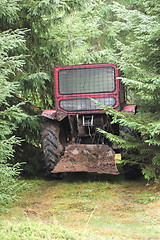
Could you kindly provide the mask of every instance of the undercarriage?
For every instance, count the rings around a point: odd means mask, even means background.
[[[104,134],[102,134],[96,129],[101,128],[103,130],[114,133],[119,130],[114,127],[112,130],[111,118],[105,114],[101,114],[95,115],[72,115],[65,119],[60,123],[57,121],[46,121],[42,133],[42,145],[45,159],[45,163],[48,173],[76,172],[91,172],[98,173],[115,174],[119,174],[118,170],[115,163],[115,153],[111,147],[111,143],[105,138]]]

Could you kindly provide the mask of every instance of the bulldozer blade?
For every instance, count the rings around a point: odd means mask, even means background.
[[[59,161],[52,172],[52,173],[73,172],[86,172],[112,174],[116,175],[120,173],[119,172],[115,163],[115,152],[107,145],[85,144],[74,144],[70,145],[67,145],[64,154]]]

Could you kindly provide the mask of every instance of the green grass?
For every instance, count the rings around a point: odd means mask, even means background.
[[[1,228],[3,229],[3,233],[1,230],[0,238],[4,240],[30,240],[49,239],[55,239],[60,240],[62,239],[75,240],[80,237],[78,235],[74,234],[70,231],[70,232],[66,229],[59,226],[55,226],[50,224],[45,224],[47,223],[33,221],[26,219],[24,222],[24,220],[20,222],[9,222],[5,223],[5,229],[1,223]]]
[[[21,194],[21,199],[7,210],[7,212],[1,214],[0,223],[0,239],[9,240],[17,240],[44,239],[49,240],[56,239],[54,240],[64,239],[68,240],[72,239],[81,240],[99,240],[112,239],[119,240],[123,239],[127,240],[140,239],[160,239],[160,202],[158,185],[149,185],[142,181],[131,181],[127,182],[122,179],[117,177],[113,177],[97,181],[97,179],[80,175],[76,179],[73,174],[62,181],[52,181],[48,182],[44,180],[27,180],[25,189]]]

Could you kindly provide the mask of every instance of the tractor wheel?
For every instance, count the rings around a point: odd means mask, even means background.
[[[41,134],[41,141],[44,158],[44,162],[46,173],[47,176],[51,176],[52,174],[51,172],[55,167],[59,160],[60,156],[62,156],[64,152],[64,148],[60,142],[60,126],[58,122],[54,121],[50,121],[48,120],[43,124],[43,128]]]

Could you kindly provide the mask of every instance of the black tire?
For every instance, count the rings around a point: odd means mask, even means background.
[[[58,122],[54,121],[50,121],[48,120],[43,124],[43,128],[41,134],[41,143],[43,152],[43,156],[46,174],[46,175],[50,175],[52,170],[53,170],[58,162],[61,155],[63,155],[64,151],[64,148],[60,142],[59,137],[60,131],[60,127]]]

